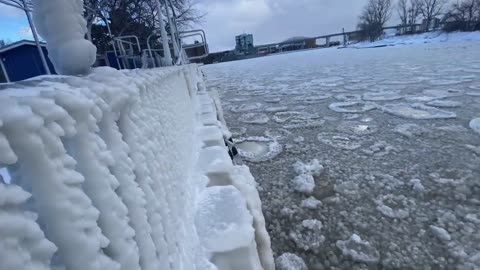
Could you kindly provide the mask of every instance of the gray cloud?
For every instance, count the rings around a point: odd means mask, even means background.
[[[293,36],[313,36],[331,33],[341,32],[343,26],[347,30],[354,30],[359,14],[367,0],[199,0],[198,7],[203,12],[208,12],[202,27],[207,31],[210,47],[214,50],[232,49],[235,43],[234,36],[241,33],[252,33],[256,44],[261,44],[281,41]]]

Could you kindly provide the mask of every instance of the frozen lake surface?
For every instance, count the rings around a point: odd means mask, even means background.
[[[480,43],[471,41],[413,45],[373,49],[328,49],[307,51],[207,66],[203,68],[210,88],[216,88],[221,95],[226,119],[234,135],[234,140],[240,143],[241,151],[258,182],[269,232],[276,258],[287,252],[279,261],[302,257],[309,269],[479,269],[480,261]]]

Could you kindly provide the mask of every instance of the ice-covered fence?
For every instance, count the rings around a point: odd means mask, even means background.
[[[0,91],[0,168],[7,167],[12,179],[8,184],[0,183],[0,269],[70,269],[74,270],[141,269],[273,269],[273,261],[255,181],[246,166],[233,166],[224,143],[224,136],[229,133],[218,119],[218,102],[208,94],[195,65],[172,68],[121,72],[108,68],[95,69],[88,77],[72,77],[50,78],[22,83]]]

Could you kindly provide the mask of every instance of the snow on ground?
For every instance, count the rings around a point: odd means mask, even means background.
[[[380,40],[373,42],[363,42],[354,44],[347,46],[350,48],[369,48],[381,46],[393,46],[413,44],[430,43],[455,42],[476,41],[480,41],[480,31],[475,32],[455,32],[451,33],[437,32],[432,32],[412,35],[398,36],[389,36]]]
[[[310,269],[480,269],[479,229],[480,183],[480,137],[478,131],[480,84],[480,41],[465,42],[460,39],[477,37],[479,32],[442,35],[430,33],[429,45],[418,37],[411,37],[411,45],[362,50],[321,49],[214,65],[204,67],[209,86],[218,89],[222,100],[236,107],[246,104],[263,104],[254,110],[238,113],[227,111],[224,116],[232,130],[242,132],[233,140],[251,137],[267,137],[283,146],[283,152],[261,163],[246,161],[258,181],[266,219],[279,269],[306,269],[296,265],[298,255]],[[238,117],[247,113],[265,114],[271,120],[260,124],[251,124],[238,121]],[[316,173],[308,169],[319,165],[323,168]],[[312,220],[320,221],[323,226],[314,228]]]

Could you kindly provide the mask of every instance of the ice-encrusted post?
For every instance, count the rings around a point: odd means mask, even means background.
[[[173,60],[172,59],[170,50],[169,46],[167,33],[165,29],[163,18],[160,1],[156,0],[157,12],[159,23],[160,32],[161,32],[162,43],[164,54],[165,62],[169,63],[168,64],[168,65],[172,65]]]
[[[85,19],[83,17],[83,0],[33,0],[33,17],[36,28],[38,32],[47,43],[47,48],[49,52],[49,57],[53,64],[57,73],[67,75],[83,75],[88,73],[96,59],[96,47],[89,41],[84,38],[87,31]]]

